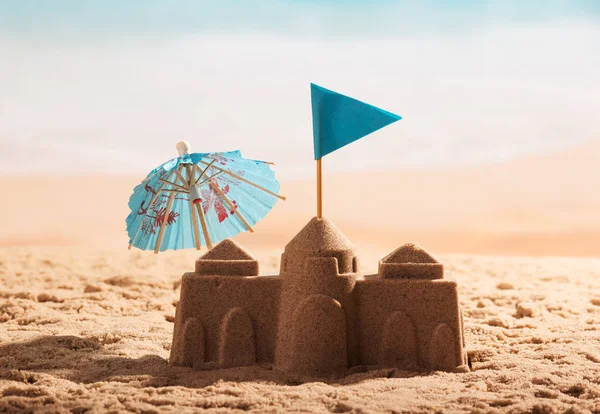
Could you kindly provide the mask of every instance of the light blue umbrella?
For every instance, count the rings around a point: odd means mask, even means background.
[[[140,249],[159,251],[193,248],[199,249],[203,245],[210,248],[219,241],[232,237],[244,231],[253,231],[253,226],[271,210],[278,199],[286,200],[278,192],[280,187],[270,163],[242,158],[240,151],[213,153],[189,153],[189,143],[181,142],[176,145],[180,156],[165,163],[151,171],[143,182],[136,187],[129,201],[130,213],[126,220],[130,244]]]

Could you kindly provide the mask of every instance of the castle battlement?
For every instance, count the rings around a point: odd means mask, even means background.
[[[170,364],[209,369],[268,364],[282,371],[314,377],[339,376],[358,366],[415,369],[468,370],[464,348],[462,319],[455,282],[444,279],[444,266],[423,249],[413,244],[405,244],[380,260],[377,277],[365,277],[360,273],[355,248],[330,220],[313,218],[286,246],[281,259],[280,276],[260,276],[257,260],[236,242],[226,239],[197,260],[195,272],[183,275],[180,301],[177,308]]]

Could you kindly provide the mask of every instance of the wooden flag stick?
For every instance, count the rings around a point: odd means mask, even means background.
[[[203,233],[204,236],[209,250],[213,247],[208,229],[203,209],[201,203],[196,203],[196,207],[199,215]]]
[[[201,243],[198,227],[198,221],[196,216],[196,212],[193,201],[190,194],[189,200],[189,204],[190,212],[192,219],[192,224],[193,232],[196,248],[199,251],[201,247]],[[190,165],[186,165],[186,169],[188,176],[188,184],[190,187],[195,175],[195,171]]]
[[[230,208],[237,216],[242,222],[250,232],[255,232],[238,210],[236,206],[231,202],[225,194],[214,182],[210,181],[209,183],[212,188],[216,191],[227,204]]]
[[[172,193],[169,199],[161,226],[157,240],[154,253],[158,255],[160,247],[161,244],[164,231],[169,215],[171,211],[172,204],[176,194]]]
[[[217,169],[237,179],[253,186],[259,189],[280,199],[285,200],[286,198],[267,189],[242,177],[227,170],[219,167],[217,166],[213,166],[213,168]],[[200,162],[206,165],[210,165],[204,161],[201,160]]]
[[[316,160],[317,170],[317,218],[322,218],[322,169],[321,158],[320,158]]]

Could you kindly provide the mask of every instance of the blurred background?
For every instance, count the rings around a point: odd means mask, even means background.
[[[198,152],[240,149],[246,157],[274,161],[287,201],[278,203],[271,214],[256,226],[256,233],[238,237],[248,247],[280,248],[316,213],[309,82],[313,82],[399,114],[405,119],[324,158],[324,211],[358,246],[389,249],[411,240],[434,252],[515,255],[600,255],[600,195],[596,192],[600,159],[600,5],[598,1],[436,0],[401,2],[383,0],[327,1],[259,0],[251,1],[66,1],[0,0],[0,183],[2,187],[0,246],[76,246],[94,249],[126,249],[125,219],[131,190],[154,167],[176,155],[175,142],[187,139]]]

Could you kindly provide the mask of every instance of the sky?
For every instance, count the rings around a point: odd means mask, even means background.
[[[342,1],[242,0],[236,1],[76,0],[0,0],[0,175],[71,174],[142,174],[176,155],[175,142],[187,139],[198,152],[240,149],[247,157],[275,161],[282,178],[314,175],[309,84],[313,82],[399,114],[403,120],[328,156],[323,167],[330,170],[377,170],[499,162],[577,145],[600,137],[600,4],[597,0],[533,1],[504,0]]]

